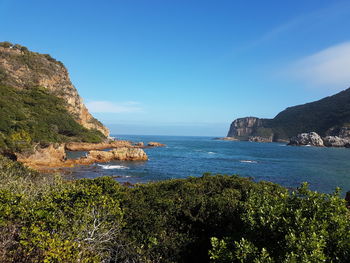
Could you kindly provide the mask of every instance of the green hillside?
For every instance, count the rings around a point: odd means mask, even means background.
[[[278,114],[270,123],[274,133],[278,138],[287,138],[303,132],[309,132],[313,131],[316,132],[322,136],[326,135],[326,132],[331,128],[339,128],[346,126],[350,123],[350,88],[337,94],[322,99],[318,101],[292,107],[290,107]]]
[[[104,137],[99,131],[86,129],[76,122],[73,117],[67,111],[63,100],[52,95],[44,88],[35,87],[21,90],[4,86],[0,86],[0,146],[2,151],[18,151],[29,150],[32,145],[36,143],[46,144],[47,143],[72,141],[95,142],[100,142]]]

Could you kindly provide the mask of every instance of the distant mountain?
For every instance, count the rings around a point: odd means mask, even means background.
[[[332,135],[342,137],[350,137],[350,88],[331,96],[327,97],[317,101],[288,108],[278,114],[272,119],[261,119],[254,117],[239,118],[232,122],[230,129],[227,136],[241,140],[274,141],[287,140],[291,137],[303,132],[315,132],[323,136]]]
[[[25,150],[38,143],[49,143],[73,141],[99,142],[105,139],[109,133],[108,129],[104,126],[89,113],[77,91],[71,82],[67,70],[62,63],[56,60],[49,55],[32,52],[25,47],[18,44],[14,45],[8,42],[0,42],[0,150],[18,151]]]

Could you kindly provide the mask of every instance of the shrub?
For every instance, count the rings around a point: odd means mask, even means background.
[[[73,141],[94,142],[101,142],[105,136],[96,130],[89,130],[83,127],[75,121],[73,117],[67,112],[64,101],[61,99],[49,94],[46,89],[38,87],[25,90],[18,90],[10,87],[0,86],[0,139],[0,143],[4,146],[0,147],[4,150],[23,151],[28,150],[33,143],[49,143]]]

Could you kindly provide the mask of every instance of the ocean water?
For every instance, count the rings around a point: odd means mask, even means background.
[[[241,176],[250,177],[257,181],[265,180],[277,183],[287,187],[296,188],[303,182],[309,182],[311,189],[331,194],[337,186],[343,188],[343,193],[350,190],[350,149],[339,148],[294,147],[279,143],[261,143],[215,140],[211,137],[167,136],[149,136],[119,135],[115,138],[137,142],[142,141],[146,143],[150,141],[155,141],[166,144],[166,147],[144,149],[149,157],[149,161],[141,162],[127,162],[115,161],[110,163],[96,164],[89,166],[73,168],[70,174],[75,178],[94,178],[100,176],[115,176],[116,180],[121,182],[140,183],[175,178],[185,178],[191,176],[200,176],[206,172],[225,174],[237,174]],[[75,157],[85,153],[79,152],[72,153]]]

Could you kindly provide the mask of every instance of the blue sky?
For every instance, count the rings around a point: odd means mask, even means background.
[[[48,53],[65,64],[69,71],[71,79],[92,113],[109,127],[114,134],[152,134],[225,136],[232,120],[239,117],[252,116],[271,118],[286,107],[311,101],[333,94],[350,86],[350,1],[297,1],[224,1],[158,0],[92,1],[0,0],[0,13],[2,24],[0,31],[1,40],[22,44],[34,51]]]

